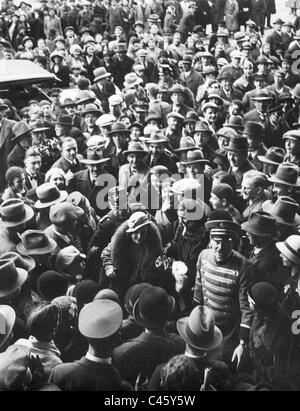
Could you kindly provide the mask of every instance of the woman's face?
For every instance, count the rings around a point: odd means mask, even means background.
[[[131,237],[134,243],[138,245],[140,245],[144,243],[147,237],[148,233],[148,226],[146,225],[135,232],[131,234]]]
[[[24,191],[25,187],[25,173],[24,175],[23,173],[16,177],[15,177],[12,183],[12,187],[13,189],[16,193],[20,193]]]
[[[61,175],[55,174],[51,176],[50,183],[54,184],[59,190],[64,190],[66,186],[65,180]]]

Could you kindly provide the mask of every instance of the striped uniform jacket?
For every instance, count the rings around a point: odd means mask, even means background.
[[[234,250],[226,262],[216,263],[213,249],[206,249],[200,253],[197,264],[197,273],[194,292],[194,301],[198,304],[209,307],[214,313],[216,324],[222,331],[224,336],[231,334],[234,329],[240,324],[240,338],[244,340],[248,340],[252,319],[252,314],[248,302],[248,290],[250,283],[250,263],[246,258]]]

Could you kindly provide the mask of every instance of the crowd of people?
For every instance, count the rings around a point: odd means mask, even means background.
[[[55,74],[53,85],[41,84],[45,99],[30,99],[21,106],[18,94],[0,100],[0,391],[58,391],[107,390],[126,391],[279,391],[300,389],[300,345],[297,313],[300,308],[300,76],[299,67],[300,34],[297,21],[286,22],[274,17],[273,30],[264,35],[265,17],[275,13],[274,4],[265,1],[171,0],[104,1],[43,0],[35,10],[24,1],[17,7],[12,0],[7,0],[0,10],[0,59],[30,60]],[[213,26],[211,35],[206,31],[209,24]]]

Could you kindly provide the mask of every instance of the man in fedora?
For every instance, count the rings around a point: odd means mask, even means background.
[[[295,200],[290,197],[284,196],[278,198],[274,205],[270,210],[270,214],[276,219],[276,223],[281,236],[277,237],[279,241],[283,241],[291,235],[299,233],[300,220],[299,211],[299,204]]]
[[[284,160],[285,151],[282,149],[278,147],[270,147],[267,151],[264,156],[259,156],[257,157],[259,161],[263,164],[263,173],[269,177],[273,176],[276,172],[278,167]]]
[[[258,160],[258,156],[265,156],[267,149],[263,143],[264,135],[264,131],[263,126],[259,123],[248,121],[245,126],[242,136],[247,138],[249,148],[248,149],[248,157],[249,161],[253,164],[256,169],[263,172],[263,164]]]
[[[182,133],[183,123],[185,119],[184,116],[179,113],[174,112],[170,112],[167,116],[167,127],[164,129],[162,131],[165,137],[168,141],[169,142],[168,147],[171,151],[173,151],[179,148],[180,141],[182,136]]]
[[[284,47],[283,40],[284,42],[283,36],[282,29],[284,22],[281,18],[279,18],[273,23],[274,25],[274,30],[267,36],[266,41],[270,46],[271,51],[271,55],[272,55],[280,59],[282,59],[284,51],[283,45]]]
[[[108,173],[105,167],[110,160],[110,158],[104,158],[104,154],[102,148],[97,147],[93,148],[88,148],[86,156],[87,157],[80,160],[81,164],[85,165],[87,169],[82,170],[74,174],[74,179],[70,183],[70,187],[72,191],[78,191],[88,199],[98,215],[102,217],[108,210],[107,205],[98,203],[97,201],[97,197],[99,193],[104,187],[107,181],[113,181],[114,177]]]
[[[53,164],[51,168],[59,168],[63,170],[66,174],[70,171],[73,174],[81,170],[81,164],[78,157],[78,148],[77,143],[75,139],[71,137],[65,137],[62,142],[61,147],[61,157]]]
[[[222,332],[224,339],[223,350],[224,354],[223,359],[230,359],[234,348],[240,343],[233,356],[233,360],[237,357],[239,365],[245,346],[249,342],[250,328],[252,317],[248,302],[247,293],[248,287],[250,283],[248,272],[250,265],[247,259],[236,251],[233,250],[233,239],[240,231],[240,226],[232,221],[228,220],[222,220],[216,221],[212,220],[207,222],[205,225],[210,234],[210,242],[211,248],[205,250],[200,253],[197,265],[197,274],[194,291],[194,300],[195,304],[205,306],[211,309],[215,318],[216,324]]]
[[[193,110],[192,108],[185,104],[185,93],[186,93],[185,89],[182,85],[178,84],[175,84],[170,90],[171,107],[170,110],[173,113],[178,113],[184,117],[185,117],[188,112]]]
[[[85,139],[81,131],[77,128],[73,126],[73,120],[71,116],[67,115],[59,115],[55,123],[55,133],[58,139],[63,139],[67,137],[71,137],[75,139],[77,143],[78,147],[79,153],[83,153],[83,152],[85,148]]]
[[[113,353],[113,358],[115,366],[123,378],[134,385],[138,377],[143,381],[150,378],[156,366],[167,361],[175,355],[180,354],[184,352],[184,342],[178,335],[167,332],[165,328],[166,324],[174,309],[175,303],[174,298],[168,295],[165,290],[159,287],[148,287],[143,290],[133,309],[133,315],[136,322],[144,328],[144,332],[139,336],[126,342],[115,349]]]
[[[100,67],[96,69],[95,69],[93,73],[95,78],[94,79],[94,83],[92,87],[91,86],[91,91],[94,92],[95,96],[101,101],[102,106],[106,113],[107,111],[108,113],[108,97],[109,97],[106,93],[105,87],[108,81],[111,85],[112,85],[114,90],[113,89],[112,94],[115,94],[115,88],[114,84],[111,80],[112,75],[109,71],[108,73],[105,67]]]
[[[160,132],[155,132],[157,133],[152,134],[148,140],[146,140],[147,146],[148,144],[149,153],[147,157],[147,163],[151,168],[158,165],[164,166],[173,174],[178,172],[175,159],[166,149],[165,146],[168,141]]]
[[[221,91],[220,96],[223,100],[231,102],[234,100],[242,100],[243,96],[241,92],[238,90],[233,88],[233,84],[235,80],[235,79],[229,71],[224,71],[223,73],[218,76],[218,81],[220,82],[221,86]]]
[[[222,343],[223,339],[222,332],[215,324],[213,313],[208,307],[202,306],[197,306],[192,311],[189,316],[177,320],[177,329],[181,337],[185,343],[185,353],[182,355],[189,359],[190,365],[197,371],[197,375],[200,377],[198,381],[186,381],[186,386],[188,390],[194,387],[199,391],[205,380],[205,372],[210,369],[210,383],[214,387],[220,383],[218,371],[228,372],[227,367],[224,363],[211,360],[208,357],[211,352],[218,349]],[[160,391],[168,385],[167,376],[163,377],[162,370],[166,364],[159,364],[156,368],[149,382],[148,388],[152,391]],[[211,375],[217,372],[213,379]]]
[[[119,43],[115,48],[114,53],[115,51],[115,55],[113,56],[111,65],[113,77],[114,77],[115,84],[121,89],[122,89],[124,79],[126,75],[132,71],[132,69],[134,62],[131,58],[127,56],[127,48],[126,43]]]
[[[25,167],[24,159],[25,161],[26,150],[28,150],[32,144],[32,138],[31,133],[32,129],[30,128],[26,122],[22,121],[17,123],[13,126],[12,131],[14,135],[11,140],[15,145],[10,153],[7,158],[7,163],[8,167],[16,166],[23,168]]]
[[[194,95],[197,93],[199,86],[203,84],[205,82],[204,81],[200,73],[199,73],[193,69],[193,57],[190,55],[185,54],[182,61],[184,70],[180,75],[180,78],[185,86],[191,90]]]
[[[250,170],[255,170],[255,168],[248,159],[248,143],[246,137],[235,137],[230,140],[229,145],[225,148],[227,152],[228,160],[230,164],[229,172],[235,175],[237,182],[237,188],[241,188],[242,181],[244,173]]]
[[[3,99],[0,99],[0,190],[2,193],[6,185],[5,178],[5,174],[7,170],[7,158],[12,148],[13,144],[11,141],[14,135],[12,128],[16,123],[15,121],[7,119],[5,115],[6,110],[8,110],[8,106],[4,103]]]
[[[114,175],[118,176],[119,168],[127,162],[126,156],[124,155],[124,151],[128,150],[128,144],[130,132],[126,127],[123,122],[116,122],[111,126],[111,130],[106,134],[112,141],[114,148],[113,152],[111,156],[111,161],[112,167],[114,171]]]
[[[87,341],[89,345],[88,351],[85,356],[78,361],[62,364],[55,367],[50,376],[50,381],[52,382],[64,391],[128,391],[133,388],[121,378],[112,362],[112,358],[113,350],[119,339],[118,333],[122,324],[123,316],[122,310],[119,304],[113,301],[103,299],[95,301],[86,305],[81,311],[79,317],[79,332]]]

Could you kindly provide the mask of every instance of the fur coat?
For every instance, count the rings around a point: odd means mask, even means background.
[[[156,259],[162,254],[162,239],[158,228],[152,221],[149,226],[148,236],[144,244],[140,245],[136,245],[132,240],[130,235],[126,231],[128,228],[128,222],[126,221],[118,228],[112,239],[111,246],[111,258],[112,264],[115,268],[116,272],[116,277],[113,281],[112,287],[121,294],[118,295],[124,295],[127,290],[131,285],[142,282],[147,282],[154,285],[158,285],[157,271],[155,265]]]

